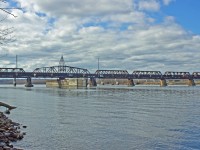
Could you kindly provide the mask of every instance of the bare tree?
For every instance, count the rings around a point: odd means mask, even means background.
[[[9,27],[1,26],[0,24],[0,45],[7,43],[12,41],[13,39],[12,32],[13,34],[14,29],[13,27]],[[1,20],[0,18],[0,22],[2,22],[6,19],[7,15],[10,15],[14,17],[18,17],[16,16],[8,10],[15,9],[19,9],[17,8],[4,7],[6,8],[2,7],[0,7],[0,9],[4,14],[5,12],[5,18],[4,16]],[[0,0],[0,4],[7,3],[5,0]]]
[[[3,44],[10,42],[13,40],[13,36],[12,35],[14,28],[13,27],[9,27],[11,28],[0,29],[0,45]]]
[[[1,10],[7,14],[12,15],[14,17],[18,17],[16,16],[7,10],[12,9],[18,9],[16,8],[8,8],[10,7],[4,8],[0,7],[0,11]],[[1,3],[6,3],[6,1],[4,0],[0,0]]]

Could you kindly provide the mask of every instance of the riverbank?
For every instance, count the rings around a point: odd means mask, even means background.
[[[20,128],[20,124],[15,122],[14,122],[7,117],[4,113],[0,112],[0,150],[23,150],[20,148],[16,148],[12,145],[14,141],[15,142],[16,142],[24,138],[25,133],[21,133]]]

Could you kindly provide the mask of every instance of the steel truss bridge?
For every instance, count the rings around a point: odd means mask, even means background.
[[[159,71],[134,71],[130,74],[127,70],[98,70],[94,73],[90,73],[87,69],[75,67],[67,66],[54,66],[50,67],[46,67],[38,68],[31,72],[27,72],[22,68],[0,68],[0,78],[57,78],[61,79],[68,78],[94,78],[115,79],[169,79],[167,80],[174,79],[191,79],[189,80],[196,79],[200,79],[200,72],[194,72],[191,74],[188,72],[179,72],[167,71],[163,74]]]

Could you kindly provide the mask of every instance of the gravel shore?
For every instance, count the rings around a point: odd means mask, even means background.
[[[15,122],[14,122],[7,117],[4,113],[0,112],[0,150],[24,150],[20,148],[14,148],[13,143],[14,142],[16,142],[24,138],[25,133],[22,133],[20,130],[20,124]]]

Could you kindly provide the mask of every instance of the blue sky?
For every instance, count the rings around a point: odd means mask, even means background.
[[[14,9],[10,11],[18,17],[8,16],[4,24],[7,27],[14,27],[14,31],[13,36],[15,41],[5,45],[1,45],[0,52],[7,55],[1,59],[1,66],[13,67],[9,64],[14,64],[16,54],[19,58],[19,65],[26,70],[33,70],[40,67],[57,65],[62,54],[63,55],[67,65],[72,66],[86,68],[92,72],[96,70],[98,58],[100,58],[100,65],[101,69],[125,69],[131,72],[134,70],[144,70],[177,71],[200,71],[199,59],[200,55],[200,22],[198,18],[200,2],[199,0],[106,0],[100,0],[96,1],[92,0],[50,0],[15,0],[14,3],[10,0],[10,6],[19,6],[23,9]]]
[[[200,0],[177,0],[173,2],[169,5],[170,6],[164,7],[160,10],[166,15],[174,16],[176,19],[177,23],[184,27],[187,30],[191,31],[195,34],[200,34],[200,21],[199,17],[200,11]]]

